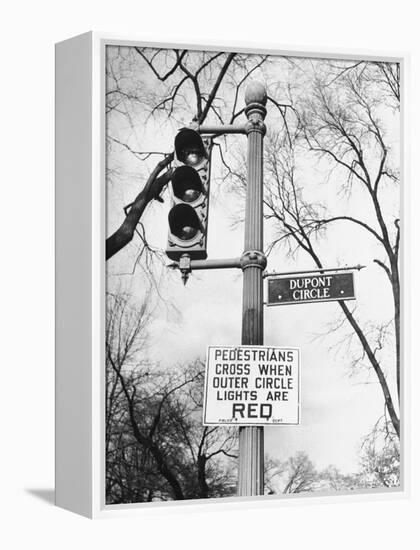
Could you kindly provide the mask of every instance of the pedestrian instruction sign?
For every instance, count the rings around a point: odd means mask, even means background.
[[[285,348],[266,346],[209,346],[207,354],[203,413],[203,425],[275,425],[300,423],[300,367],[299,350],[295,348]]]

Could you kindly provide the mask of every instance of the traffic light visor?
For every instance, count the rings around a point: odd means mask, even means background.
[[[189,128],[184,128],[180,130],[175,138],[175,151],[177,159],[181,162],[188,165],[193,166],[200,164],[207,156],[203,142],[200,135],[196,131]]]

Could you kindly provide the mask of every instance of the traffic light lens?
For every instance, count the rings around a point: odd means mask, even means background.
[[[196,228],[189,226],[184,226],[180,231],[179,238],[183,240],[189,240],[193,238],[198,232],[198,228]]]
[[[201,179],[196,170],[190,166],[184,166],[177,168],[172,178],[172,184],[174,195],[180,200],[189,203],[196,201],[200,197],[203,192],[203,187]]]
[[[200,191],[193,189],[187,189],[186,191],[185,189],[182,199],[186,202],[192,202],[196,200],[200,195],[201,194]]]
[[[200,221],[196,212],[192,206],[185,204],[178,204],[171,209],[169,213],[168,219],[171,233],[180,240],[187,241],[196,237],[202,230]]]
[[[191,166],[195,166],[199,164],[202,160],[203,159],[202,155],[200,155],[198,151],[185,151],[183,152],[184,156],[184,160],[185,164]]]

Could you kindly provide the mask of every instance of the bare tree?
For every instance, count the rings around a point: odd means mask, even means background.
[[[184,367],[175,367],[168,372],[149,362],[145,350],[147,339],[146,325],[150,322],[150,313],[145,305],[134,306],[127,295],[111,295],[108,300],[106,337],[107,381],[107,407],[106,418],[107,486],[108,502],[135,502],[139,501],[214,497],[229,494],[234,490],[232,458],[236,458],[236,433],[232,430],[214,427],[202,427],[201,420],[203,376],[203,365],[200,360]]]
[[[400,484],[400,444],[399,439],[395,434],[392,425],[382,417],[375,425],[373,430],[365,439],[362,445],[361,454],[361,471],[360,476],[362,484],[367,487],[398,487]]]
[[[278,481],[283,475],[286,469],[286,464],[280,460],[270,456],[266,454],[264,461],[264,488],[265,494],[276,494]]]
[[[269,456],[265,456],[265,490],[266,494],[285,494],[307,492],[314,490],[317,486],[319,475],[313,463],[305,452],[299,451],[285,461],[282,461]]]
[[[288,479],[283,489],[283,493],[298,493],[306,491],[312,491],[317,480],[317,473],[314,465],[305,452],[299,452],[287,461],[286,470]]]
[[[394,309],[395,375],[398,396],[400,387],[400,298],[399,265],[400,226],[399,213],[389,213],[389,194],[397,196],[395,189],[399,179],[395,148],[383,119],[398,108],[398,69],[393,65],[372,63],[338,64],[320,60],[312,70],[312,76],[304,93],[295,100],[292,91],[289,99],[292,109],[287,133],[270,135],[266,163],[267,173],[265,202],[267,219],[272,221],[278,233],[268,247],[268,254],[277,246],[283,244],[290,255],[302,252],[310,257],[316,268],[324,267],[319,247],[320,239],[328,239],[327,229],[335,224],[342,223],[352,224],[363,231],[376,247],[377,253],[372,259],[382,270],[390,284]],[[338,301],[339,306],[362,351],[352,364],[357,365],[366,360],[375,373],[384,397],[386,409],[396,434],[400,432],[398,408],[393,399],[385,369],[380,357],[390,326],[388,322],[367,328],[345,301]],[[305,198],[305,183],[300,181],[299,164],[304,154],[313,156],[329,174],[327,186],[335,186],[336,198],[333,214],[329,214],[327,205]],[[340,211],[343,200],[357,193],[364,199],[362,212],[349,213]],[[387,102],[383,101],[385,87],[388,91]],[[343,327],[341,320],[336,328]],[[306,63],[305,71],[311,71]]]
[[[362,482],[360,473],[344,474],[335,466],[330,465],[318,473],[317,490],[326,491],[350,491],[364,487]]]

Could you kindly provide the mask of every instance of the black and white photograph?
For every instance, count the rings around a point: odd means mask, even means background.
[[[110,549],[291,550],[415,550],[418,545],[420,400],[417,337],[419,330],[419,236],[420,48],[416,4],[355,0],[345,7],[332,0],[289,2],[175,2],[18,0],[5,6],[2,15],[2,187],[3,257],[2,451],[1,548],[41,550]]]
[[[400,62],[376,58],[331,57],[174,48],[107,44],[104,71],[106,224],[105,419],[105,505],[266,496],[273,499],[289,499],[298,496],[394,492],[402,488],[401,445],[404,364],[402,360],[400,260],[402,220],[400,204],[401,131],[400,112]]]

